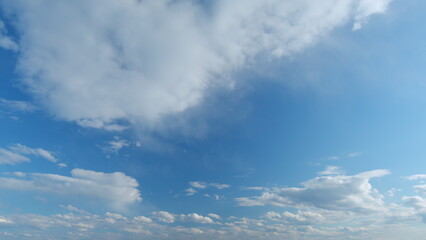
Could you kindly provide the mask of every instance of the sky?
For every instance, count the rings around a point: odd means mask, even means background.
[[[423,239],[426,232],[426,126],[425,97],[426,30],[420,26],[425,19],[426,2],[418,0],[219,0],[215,1],[197,0],[0,0],[0,239],[195,239],[266,239],[353,239],[374,240]]]

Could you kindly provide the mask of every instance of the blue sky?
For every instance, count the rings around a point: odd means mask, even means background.
[[[423,79],[426,58],[423,40],[426,33],[419,25],[424,19],[425,3],[417,0],[368,0],[282,1],[274,0],[242,1],[151,0],[5,1],[0,0],[0,239],[414,239],[424,239],[426,217],[426,151],[423,145],[426,139],[424,106],[426,85]]]

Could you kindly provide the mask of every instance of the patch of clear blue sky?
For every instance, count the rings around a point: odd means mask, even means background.
[[[222,92],[206,100],[207,106],[217,108],[232,103],[225,110],[235,114],[219,114],[193,120],[206,123],[209,129],[208,134],[200,138],[183,137],[178,134],[165,136],[166,141],[175,147],[173,151],[164,153],[138,149],[134,147],[124,149],[117,155],[106,158],[100,147],[117,135],[127,139],[137,139],[137,135],[130,130],[119,134],[80,128],[72,124],[56,120],[46,112],[20,115],[21,120],[16,121],[3,116],[0,119],[0,148],[16,142],[33,147],[42,147],[57,153],[60,160],[68,164],[69,168],[59,169],[54,165],[41,159],[15,166],[1,166],[2,172],[12,171],[58,173],[65,175],[74,167],[106,172],[121,171],[138,179],[144,202],[141,211],[156,208],[173,212],[216,212],[226,215],[255,213],[259,209],[235,208],[232,198],[246,194],[236,189],[226,190],[227,199],[223,201],[197,201],[202,195],[174,198],[175,194],[183,194],[188,182],[196,180],[225,183],[235,186],[297,186],[300,182],[312,177],[327,165],[339,165],[350,174],[381,168],[389,169],[394,173],[376,183],[383,191],[406,184],[400,177],[425,172],[426,143],[425,84],[424,80],[426,56],[425,45],[426,29],[421,27],[426,3],[414,0],[402,1],[395,0],[386,15],[374,17],[360,31],[352,32],[349,25],[337,32],[317,46],[281,61],[262,63],[253,70],[247,69],[235,75],[240,79],[235,91]],[[17,88],[17,75],[13,73],[16,55],[0,49],[0,97],[17,100],[31,99]],[[47,213],[55,210],[42,202],[24,198],[34,194],[12,192],[1,200],[11,203],[22,202],[20,207],[30,212]],[[341,156],[353,152],[364,152],[360,156],[350,159]],[[337,155],[343,158],[336,161],[325,160],[321,158]],[[238,114],[245,115],[237,120],[228,120]],[[239,91],[245,92],[238,97]]]

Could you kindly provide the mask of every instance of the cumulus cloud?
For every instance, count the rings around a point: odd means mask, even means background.
[[[380,211],[384,209],[384,205],[383,196],[374,189],[369,182],[371,178],[381,177],[390,173],[386,170],[375,170],[351,176],[337,175],[316,177],[301,184],[304,187],[282,188],[277,188],[265,192],[260,196],[237,198],[237,201],[240,206],[262,206],[267,204],[285,207],[314,207],[329,210],[335,210],[359,212],[363,212]]]
[[[191,213],[186,215],[184,214],[179,215],[179,219],[180,221],[196,223],[205,224],[210,223],[214,223],[214,222],[211,218],[207,216],[203,216],[196,213]]]
[[[55,174],[35,173],[26,175],[28,179],[8,178],[4,177],[0,179],[0,188],[5,189],[10,189],[26,191],[33,191],[48,192],[62,195],[83,196],[95,198],[108,204],[118,210],[123,210],[128,205],[142,200],[138,188],[138,183],[135,179],[120,172],[110,173],[97,172],[83,169],[73,169],[70,176],[64,176]]]
[[[173,223],[175,220],[175,215],[165,211],[157,211],[152,213],[153,217],[154,218],[161,222],[166,223]]]
[[[111,0],[54,0],[36,1],[20,0],[12,1],[0,0],[2,7],[14,17],[21,46],[18,69],[27,88],[43,106],[58,118],[75,122],[83,126],[101,128],[109,130],[122,130],[123,126],[116,124],[117,119],[150,126],[166,116],[182,112],[201,103],[211,85],[232,85],[227,76],[256,61],[268,60],[292,54],[313,45],[334,29],[353,20],[358,30],[370,15],[385,12],[390,0],[325,0],[321,1],[305,0],[262,0],[258,1],[236,0],[232,1],[222,0],[212,2],[208,9],[199,2],[188,0],[177,1],[163,0],[125,0],[121,1]]]

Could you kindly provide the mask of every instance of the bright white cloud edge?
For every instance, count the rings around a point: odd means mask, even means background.
[[[222,0],[214,2],[209,11],[193,1],[186,0],[182,1],[152,0],[141,1],[125,0],[118,2],[114,0],[95,0],[57,1],[53,4],[37,1],[18,0],[14,1],[0,0],[1,5],[10,12],[15,13],[21,48],[18,68],[29,92],[58,118],[76,122],[82,126],[101,128],[108,130],[122,130],[126,128],[114,121],[125,120],[148,127],[168,115],[181,112],[202,102],[211,85],[232,85],[227,76],[234,71],[238,71],[251,62],[283,57],[303,50],[313,45],[334,29],[353,20],[355,29],[359,29],[371,15],[385,12],[391,0],[325,0],[320,2],[309,0],[288,1],[272,0],[252,1],[240,0],[230,1]]]

